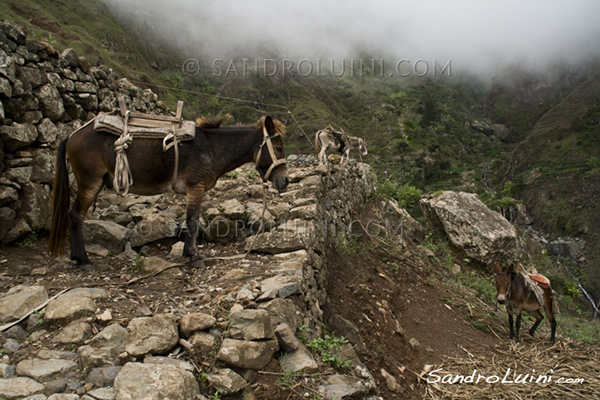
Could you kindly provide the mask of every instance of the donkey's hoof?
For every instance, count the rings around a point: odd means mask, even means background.
[[[81,269],[82,270],[86,272],[94,272],[95,270],[94,266],[92,263],[89,263],[85,264],[80,264],[79,266]]]
[[[86,256],[82,257],[75,256],[71,256],[70,258],[73,262],[74,260],[76,264],[77,265],[82,267],[87,265],[92,266],[93,266],[93,262]]]
[[[204,261],[199,257],[195,257],[194,259],[190,259],[190,260],[188,263],[188,265],[192,268],[200,269],[204,269],[205,267]]]

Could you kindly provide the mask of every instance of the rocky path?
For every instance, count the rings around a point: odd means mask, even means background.
[[[253,235],[262,215],[262,185],[251,167],[247,166],[230,173],[207,197],[203,208],[205,242],[200,246],[205,262],[188,264],[180,256],[183,245],[176,236],[182,229],[183,199],[171,194],[151,197],[128,196],[120,198],[110,193],[103,194],[86,225],[86,236],[95,266],[87,271],[75,266],[65,258],[51,259],[44,255],[42,239],[33,252],[15,246],[4,254],[0,283],[6,293],[0,299],[0,321],[5,324],[2,335],[3,355],[0,371],[0,397],[8,399],[193,399],[218,392],[220,396],[252,396],[264,391],[258,371],[308,373],[323,369],[319,359],[296,337],[300,325],[319,335],[322,312],[318,302],[323,296],[322,277],[318,277],[325,241],[315,233],[323,220],[323,213],[335,212],[347,216],[349,204],[341,200],[338,192],[352,189],[351,181],[364,185],[361,168],[293,168],[290,175],[292,184],[286,193],[268,192],[268,209],[265,213],[266,232],[258,237]],[[350,373],[312,381],[307,386],[306,393],[367,393],[375,389],[372,376],[355,355],[360,374]],[[336,186],[328,195],[323,194],[326,183]],[[328,223],[336,224],[336,218],[327,218]]]

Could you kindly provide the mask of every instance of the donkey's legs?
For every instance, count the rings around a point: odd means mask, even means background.
[[[545,317],[537,310],[529,313],[537,320],[535,322],[529,331],[530,336],[534,336],[536,330],[539,325],[543,319]]]
[[[513,327],[514,323],[513,316],[513,312],[511,308],[509,307],[507,307],[508,318],[509,326],[509,338],[512,340],[514,337],[514,331]]]
[[[77,196],[69,212],[70,228],[70,240],[71,246],[70,259],[76,261],[80,264],[92,264],[87,254],[85,247],[82,228],[86,213],[94,201],[102,186],[102,179],[97,179],[92,182],[82,183],[78,181],[78,189]]]
[[[552,312],[551,311],[546,314],[548,315],[551,327],[551,341],[554,342],[555,342],[556,338],[556,333],[557,323]]]
[[[328,146],[327,145],[323,145],[321,149],[318,156],[320,164],[327,164],[327,162],[326,151]]]
[[[190,261],[196,261],[199,257],[197,251],[196,244],[199,227],[199,211],[202,197],[204,193],[203,187],[200,184],[192,188],[188,188],[186,196],[186,200],[187,206],[186,215],[187,235],[184,244],[183,257],[190,257]]]
[[[520,307],[517,308],[517,313],[515,325],[516,331],[516,342],[519,343],[521,342],[520,333],[521,324],[522,308]]]
[[[349,149],[345,150],[341,160],[340,163],[341,164],[344,158],[344,154],[345,156],[345,164],[348,164],[349,160],[349,155],[350,149],[348,148]]]
[[[544,299],[545,303],[544,307],[551,326],[551,341],[555,343],[556,334],[556,330],[557,324],[554,315],[554,310],[552,309],[553,305],[552,293],[551,289],[545,289],[544,292]]]

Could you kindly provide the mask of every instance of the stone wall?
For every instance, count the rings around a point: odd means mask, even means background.
[[[336,166],[323,166],[293,170],[290,176],[291,180],[290,189],[281,197],[291,205],[284,222],[267,232],[256,237],[252,236],[247,239],[246,249],[274,254],[305,250],[307,256],[300,274],[284,270],[280,275],[288,277],[284,279],[286,285],[296,284],[302,296],[304,324],[319,332],[323,321],[321,306],[326,299],[324,261],[329,248],[346,239],[352,227],[352,221],[356,218],[355,211],[360,210],[373,190],[373,178],[370,173],[369,165],[360,163],[348,167]]]
[[[143,90],[133,85],[127,79],[118,77],[105,65],[92,66],[85,58],[78,56],[72,48],[59,52],[46,42],[28,40],[24,31],[16,24],[2,19],[0,27],[0,242],[8,243],[33,230],[47,227],[50,215],[49,197],[55,169],[55,150],[60,142],[76,129],[99,112],[110,112],[118,105],[117,97],[123,94],[129,107],[138,111],[161,114],[170,112],[165,104],[149,89]]]

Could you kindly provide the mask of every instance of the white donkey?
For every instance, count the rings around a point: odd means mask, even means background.
[[[349,157],[350,149],[358,149],[363,156],[368,155],[366,140],[356,137],[349,137],[342,131],[341,133],[336,131],[329,125],[328,129],[323,129],[318,131],[315,136],[315,149],[318,154],[318,158],[321,164],[327,164],[327,160],[326,151],[329,149],[333,151],[338,151],[341,155],[340,163],[344,163],[344,156],[346,157],[345,161],[347,164]]]

